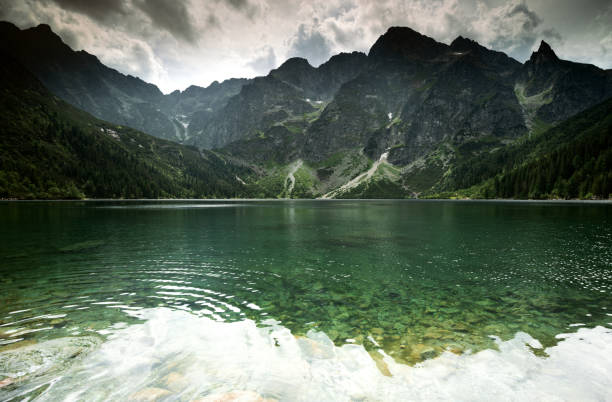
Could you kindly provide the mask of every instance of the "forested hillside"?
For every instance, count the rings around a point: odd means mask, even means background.
[[[612,98],[601,104],[578,114],[553,128],[518,143],[493,152],[460,160],[441,186],[442,190],[468,189],[458,192],[473,197],[496,198],[610,198],[612,194]]]
[[[118,126],[99,120],[71,106],[49,93],[40,82],[15,60],[3,54],[0,67],[0,198],[40,199],[53,198],[118,198],[245,197],[249,195],[237,177],[247,178],[252,173],[250,169],[234,165],[212,152],[199,150],[149,136],[130,128]]]

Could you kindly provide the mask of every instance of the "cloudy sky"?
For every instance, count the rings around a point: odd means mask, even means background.
[[[99,57],[103,63],[127,74],[131,74],[158,85],[163,92],[186,88],[191,84],[206,86],[215,80],[263,75],[291,56],[302,56],[317,66],[337,52],[358,50],[366,52],[378,37],[393,25],[408,26],[441,42],[450,43],[457,35],[467,36],[490,48],[503,51],[523,62],[544,38],[562,58],[595,64],[603,68],[612,68],[612,2],[608,0],[382,0],[138,0],[0,0],[0,19],[10,21],[24,29],[45,22],[74,49],[83,49]]]

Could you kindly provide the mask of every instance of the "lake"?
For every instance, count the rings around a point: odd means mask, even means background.
[[[0,202],[0,400],[31,398],[38,400],[304,400],[608,400],[612,398],[612,204],[580,202],[350,201],[144,201]]]

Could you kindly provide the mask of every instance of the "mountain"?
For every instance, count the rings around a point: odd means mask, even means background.
[[[248,180],[253,173],[250,169],[236,165],[212,152],[199,150],[149,136],[130,128],[115,125],[95,118],[52,95],[29,71],[13,58],[0,52],[0,198],[129,198],[222,197],[249,196],[249,187],[242,183],[242,178]]]
[[[545,130],[572,115],[612,96],[611,73],[595,67],[559,60],[551,50],[539,49],[525,65],[500,52],[488,49],[467,38],[459,37],[449,45],[440,43],[409,28],[392,27],[372,46],[359,74],[343,83],[324,106],[301,119],[285,116],[257,127],[257,133],[238,130],[232,132],[245,137],[227,145],[223,151],[260,165],[267,165],[269,175],[283,191],[288,187],[277,184],[288,180],[292,169],[299,162],[301,176],[316,195],[326,197],[404,197],[432,191],[464,160],[488,153]],[[313,72],[304,62],[291,61],[308,81],[316,83]],[[294,80],[292,84],[301,88],[307,86]],[[582,88],[575,88],[576,81]]]
[[[239,165],[247,165],[256,173],[248,186],[260,196],[285,197],[411,197],[476,185],[456,177],[466,163],[474,164],[499,151],[536,137],[570,117],[612,97],[612,71],[559,59],[549,45],[543,42],[526,63],[520,63],[503,53],[487,48],[468,38],[459,37],[449,44],[440,43],[407,27],[392,27],[375,42],[367,54],[356,52],[338,54],[319,67],[313,67],[303,58],[291,58],[265,76],[249,79],[234,79],[164,95],[152,85],[103,66],[93,55],[73,51],[45,26],[22,31],[7,23],[0,24],[3,35],[2,47],[23,63],[58,96],[115,124],[129,125],[158,136],[203,149],[215,149],[216,154]],[[41,52],[43,63],[35,63],[37,52]],[[479,172],[478,178],[489,177]]]
[[[123,74],[102,64],[96,57],[84,51],[74,51],[44,24],[29,29],[21,30],[9,22],[0,22],[0,49],[17,60],[31,71],[52,93],[76,107],[86,111],[97,117],[116,124],[130,126],[158,137],[183,142],[191,136],[190,122],[194,121],[195,133],[209,114],[221,108],[230,97],[238,93],[242,86],[249,80],[241,79],[228,80],[222,83],[215,82],[206,88],[193,86],[182,92],[176,91],[168,95],[163,95],[155,85],[147,83],[138,78]]]
[[[279,125],[289,126],[290,133],[303,132],[314,118],[316,119],[327,102],[331,100],[342,84],[356,77],[365,67],[367,59],[364,53],[355,52],[338,54],[317,68],[310,65],[307,60],[300,58],[291,58],[264,77],[258,77],[243,86],[239,94],[229,99],[226,105],[208,123],[190,143],[202,148],[219,148],[238,140],[262,137],[265,131]]]
[[[204,129],[208,123],[223,106],[225,106],[231,97],[239,93],[242,87],[251,80],[244,79],[234,79],[225,80],[221,83],[216,81],[205,88],[193,85],[182,91],[175,91],[165,97],[161,103],[160,107],[163,112],[171,120],[174,125],[174,137],[168,138],[181,143],[189,143],[192,138],[202,135]]]
[[[365,54],[360,52],[354,52],[350,53],[342,53],[333,56],[326,62],[317,68],[312,67],[305,59],[296,57],[288,60],[278,68],[271,71],[269,75],[274,77],[295,87],[302,91],[305,97],[318,101],[328,101],[333,97],[342,84],[356,77],[363,69],[367,62],[367,58]]]
[[[538,121],[553,123],[563,120],[579,112],[589,106],[607,99],[612,94],[612,74],[610,70],[604,71],[592,65],[576,63],[559,59],[551,48],[546,42],[542,41],[537,51],[533,53],[522,69],[515,86],[518,98],[525,111],[527,120],[532,124]]]
[[[390,161],[403,166],[429,151],[444,138],[454,136],[473,137],[485,134],[512,138],[523,133],[525,129],[519,106],[514,96],[510,76],[521,65],[509,57],[495,63],[490,63],[490,56],[496,54],[483,48],[468,47],[459,51],[450,46],[437,42],[410,29],[394,27],[378,39],[371,49],[368,57],[371,61],[369,69],[357,78],[343,86],[329,108],[330,114],[323,113],[322,118],[313,128],[312,148],[307,151],[311,154],[316,153],[317,137],[327,137],[330,131],[336,132],[334,143],[330,143],[329,152],[342,149],[342,145],[356,142],[366,144],[366,154],[371,157],[377,157],[387,148],[393,148],[389,155]]]

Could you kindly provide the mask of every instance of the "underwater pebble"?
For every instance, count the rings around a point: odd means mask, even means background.
[[[171,392],[165,389],[153,387],[149,387],[151,388],[146,388],[139,391],[131,395],[128,400],[138,402],[152,402],[171,395]]]
[[[191,402],[275,402],[277,399],[272,399],[264,398],[256,392],[250,391],[234,391],[226,393],[220,393],[212,395],[207,396],[193,401]]]

